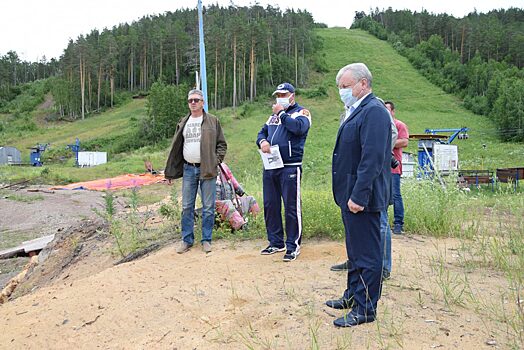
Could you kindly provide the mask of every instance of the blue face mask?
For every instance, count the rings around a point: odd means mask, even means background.
[[[341,88],[343,89],[339,89],[339,92],[341,100],[347,108],[348,108],[358,101],[357,97],[354,97],[352,94],[352,88]]]

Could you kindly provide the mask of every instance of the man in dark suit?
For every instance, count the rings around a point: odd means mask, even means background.
[[[386,208],[389,201],[391,173],[390,169],[391,151],[391,118],[383,103],[371,93],[372,75],[364,63],[355,63],[343,67],[337,75],[336,80],[340,95],[346,109],[346,114],[338,132],[332,160],[332,185],[335,202],[340,208],[345,229],[346,247],[348,258],[348,273],[347,288],[342,298],[327,301],[326,305],[338,309],[352,309],[349,313],[335,320],[334,325],[341,327],[347,327],[374,321],[377,313],[377,303],[380,297],[382,265],[380,219],[380,212]]]

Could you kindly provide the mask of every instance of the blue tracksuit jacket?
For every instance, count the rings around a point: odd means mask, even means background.
[[[263,140],[267,140],[271,145],[278,145],[283,161],[285,165],[301,165],[303,156],[305,143],[308,132],[311,125],[311,117],[309,111],[296,103],[288,107],[286,111],[281,111],[277,116],[273,115],[269,117],[267,121],[258,133],[257,144],[260,148],[260,144]]]

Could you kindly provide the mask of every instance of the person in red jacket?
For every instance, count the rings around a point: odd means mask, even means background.
[[[395,125],[398,131],[398,136],[393,151],[394,156],[400,164],[396,168],[391,168],[392,176],[392,189],[394,212],[394,219],[393,234],[403,234],[404,216],[404,207],[401,192],[400,178],[402,174],[402,149],[408,146],[409,133],[406,124],[396,118],[395,113],[395,107],[394,103],[390,101],[386,101],[385,104],[390,113],[394,119]]]

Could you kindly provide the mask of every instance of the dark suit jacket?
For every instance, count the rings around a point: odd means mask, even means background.
[[[366,211],[381,211],[387,208],[390,194],[391,173],[390,169],[391,151],[391,122],[389,113],[384,106],[373,94],[369,94],[347,120],[343,122],[339,129],[333,154],[332,167],[332,186],[335,202],[343,209],[348,210],[347,203],[350,198],[355,203],[364,207]]]

